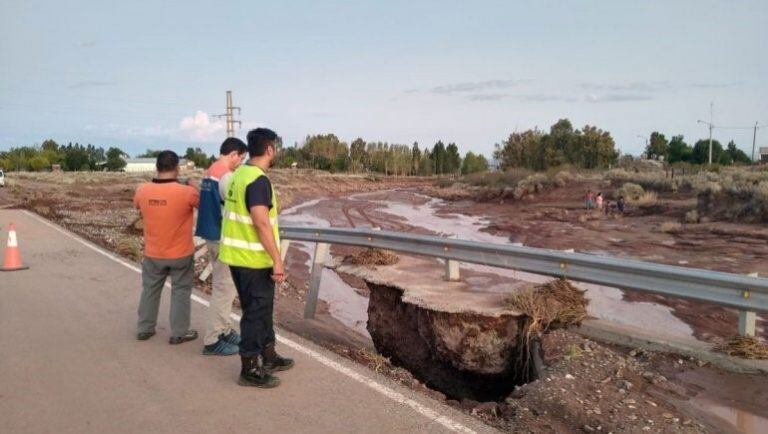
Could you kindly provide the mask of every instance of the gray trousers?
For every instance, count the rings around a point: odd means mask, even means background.
[[[183,336],[189,330],[190,322],[190,300],[194,279],[194,260],[192,256],[176,259],[143,258],[142,267],[142,291],[138,309],[138,333],[149,332],[155,332],[162,291],[167,277],[171,277],[171,293],[170,320],[172,336],[177,337]]]

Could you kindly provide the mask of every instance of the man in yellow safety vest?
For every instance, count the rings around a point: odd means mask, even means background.
[[[277,133],[265,128],[256,128],[247,134],[247,145],[250,158],[246,164],[240,166],[232,175],[225,199],[219,257],[223,263],[228,264],[238,293],[242,310],[240,352],[242,367],[238,383],[242,385],[268,388],[279,386],[279,379],[272,373],[292,368],[294,361],[276,354],[273,315],[275,284],[285,281],[285,271],[279,250],[278,209],[277,197],[266,172],[273,165],[276,154]]]

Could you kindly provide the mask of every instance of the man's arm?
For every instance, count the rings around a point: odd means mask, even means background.
[[[250,214],[252,222],[261,243],[266,252],[270,255],[274,263],[273,270],[273,280],[280,282],[284,281],[285,275],[283,262],[277,246],[269,216],[269,209],[267,206],[257,205],[250,208]]]

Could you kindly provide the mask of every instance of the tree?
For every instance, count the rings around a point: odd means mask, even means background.
[[[751,160],[747,154],[737,147],[734,141],[732,139],[727,146],[726,152],[729,156],[732,162],[735,163],[747,164],[751,163]]]
[[[348,165],[349,150],[347,144],[339,140],[339,138],[333,134],[322,134],[320,135],[307,136],[302,147],[302,151],[310,161],[311,167],[322,170],[345,171]]]
[[[431,159],[433,163],[434,167],[434,174],[441,175],[446,173],[446,165],[447,153],[444,145],[442,141],[438,141],[433,147],[431,154]]]
[[[709,164],[709,139],[702,139],[697,141],[693,148],[691,158],[691,162],[697,164]],[[718,141],[713,139],[712,142],[712,162],[715,164],[722,164],[726,165],[731,163],[731,158],[723,149],[722,145]]]
[[[366,143],[362,138],[356,138],[350,145],[350,156],[351,164],[350,169],[354,172],[360,171],[363,167],[364,169],[367,160]]]
[[[460,172],[462,159],[458,151],[458,146],[454,143],[450,143],[446,148],[445,173],[450,174],[457,174]]]
[[[198,147],[194,148],[188,147],[185,153],[184,158],[195,163],[195,167],[204,168],[208,168],[210,164],[210,157],[203,151]]]
[[[681,134],[676,136],[673,136],[668,145],[668,156],[667,160],[669,163],[686,162],[691,162],[692,158],[693,148],[684,141],[684,138]]]
[[[651,133],[649,142],[645,150],[646,155],[650,159],[668,159],[669,150],[668,143],[664,135],[655,131]]]
[[[118,171],[122,169],[126,166],[126,162],[123,158],[124,153],[121,149],[114,147],[110,147],[106,153],[107,160],[106,165],[107,170],[112,171]]]
[[[470,151],[469,150],[464,157],[461,169],[461,173],[465,175],[473,173],[488,171],[488,163],[485,157],[481,154],[477,155]]]
[[[421,151],[419,148],[418,142],[414,142],[411,149],[411,165],[413,174],[423,174],[420,170],[422,155]]]
[[[28,164],[30,170],[35,171],[40,171],[49,167],[50,165],[49,161],[41,155],[37,155],[29,159]]]
[[[63,165],[64,170],[71,171],[86,171],[91,169],[90,162],[90,156],[87,149],[76,142],[73,146],[70,142],[64,149]]]

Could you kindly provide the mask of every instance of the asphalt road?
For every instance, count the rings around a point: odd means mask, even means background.
[[[115,258],[75,236],[22,210],[0,210],[0,241],[4,250],[9,222],[16,222],[22,257],[29,270],[0,274],[0,433],[165,432],[303,432],[322,433],[357,432],[490,432],[494,431],[477,420],[429,398],[423,396],[283,330],[279,330],[278,350],[296,359],[296,368],[279,374],[283,384],[275,389],[263,390],[238,386],[239,358],[201,356],[202,339],[177,346],[168,345],[168,289],[164,294],[156,337],[143,343],[135,340],[136,309],[141,287],[137,264]],[[203,332],[204,298],[196,293],[192,307],[193,328]]]

